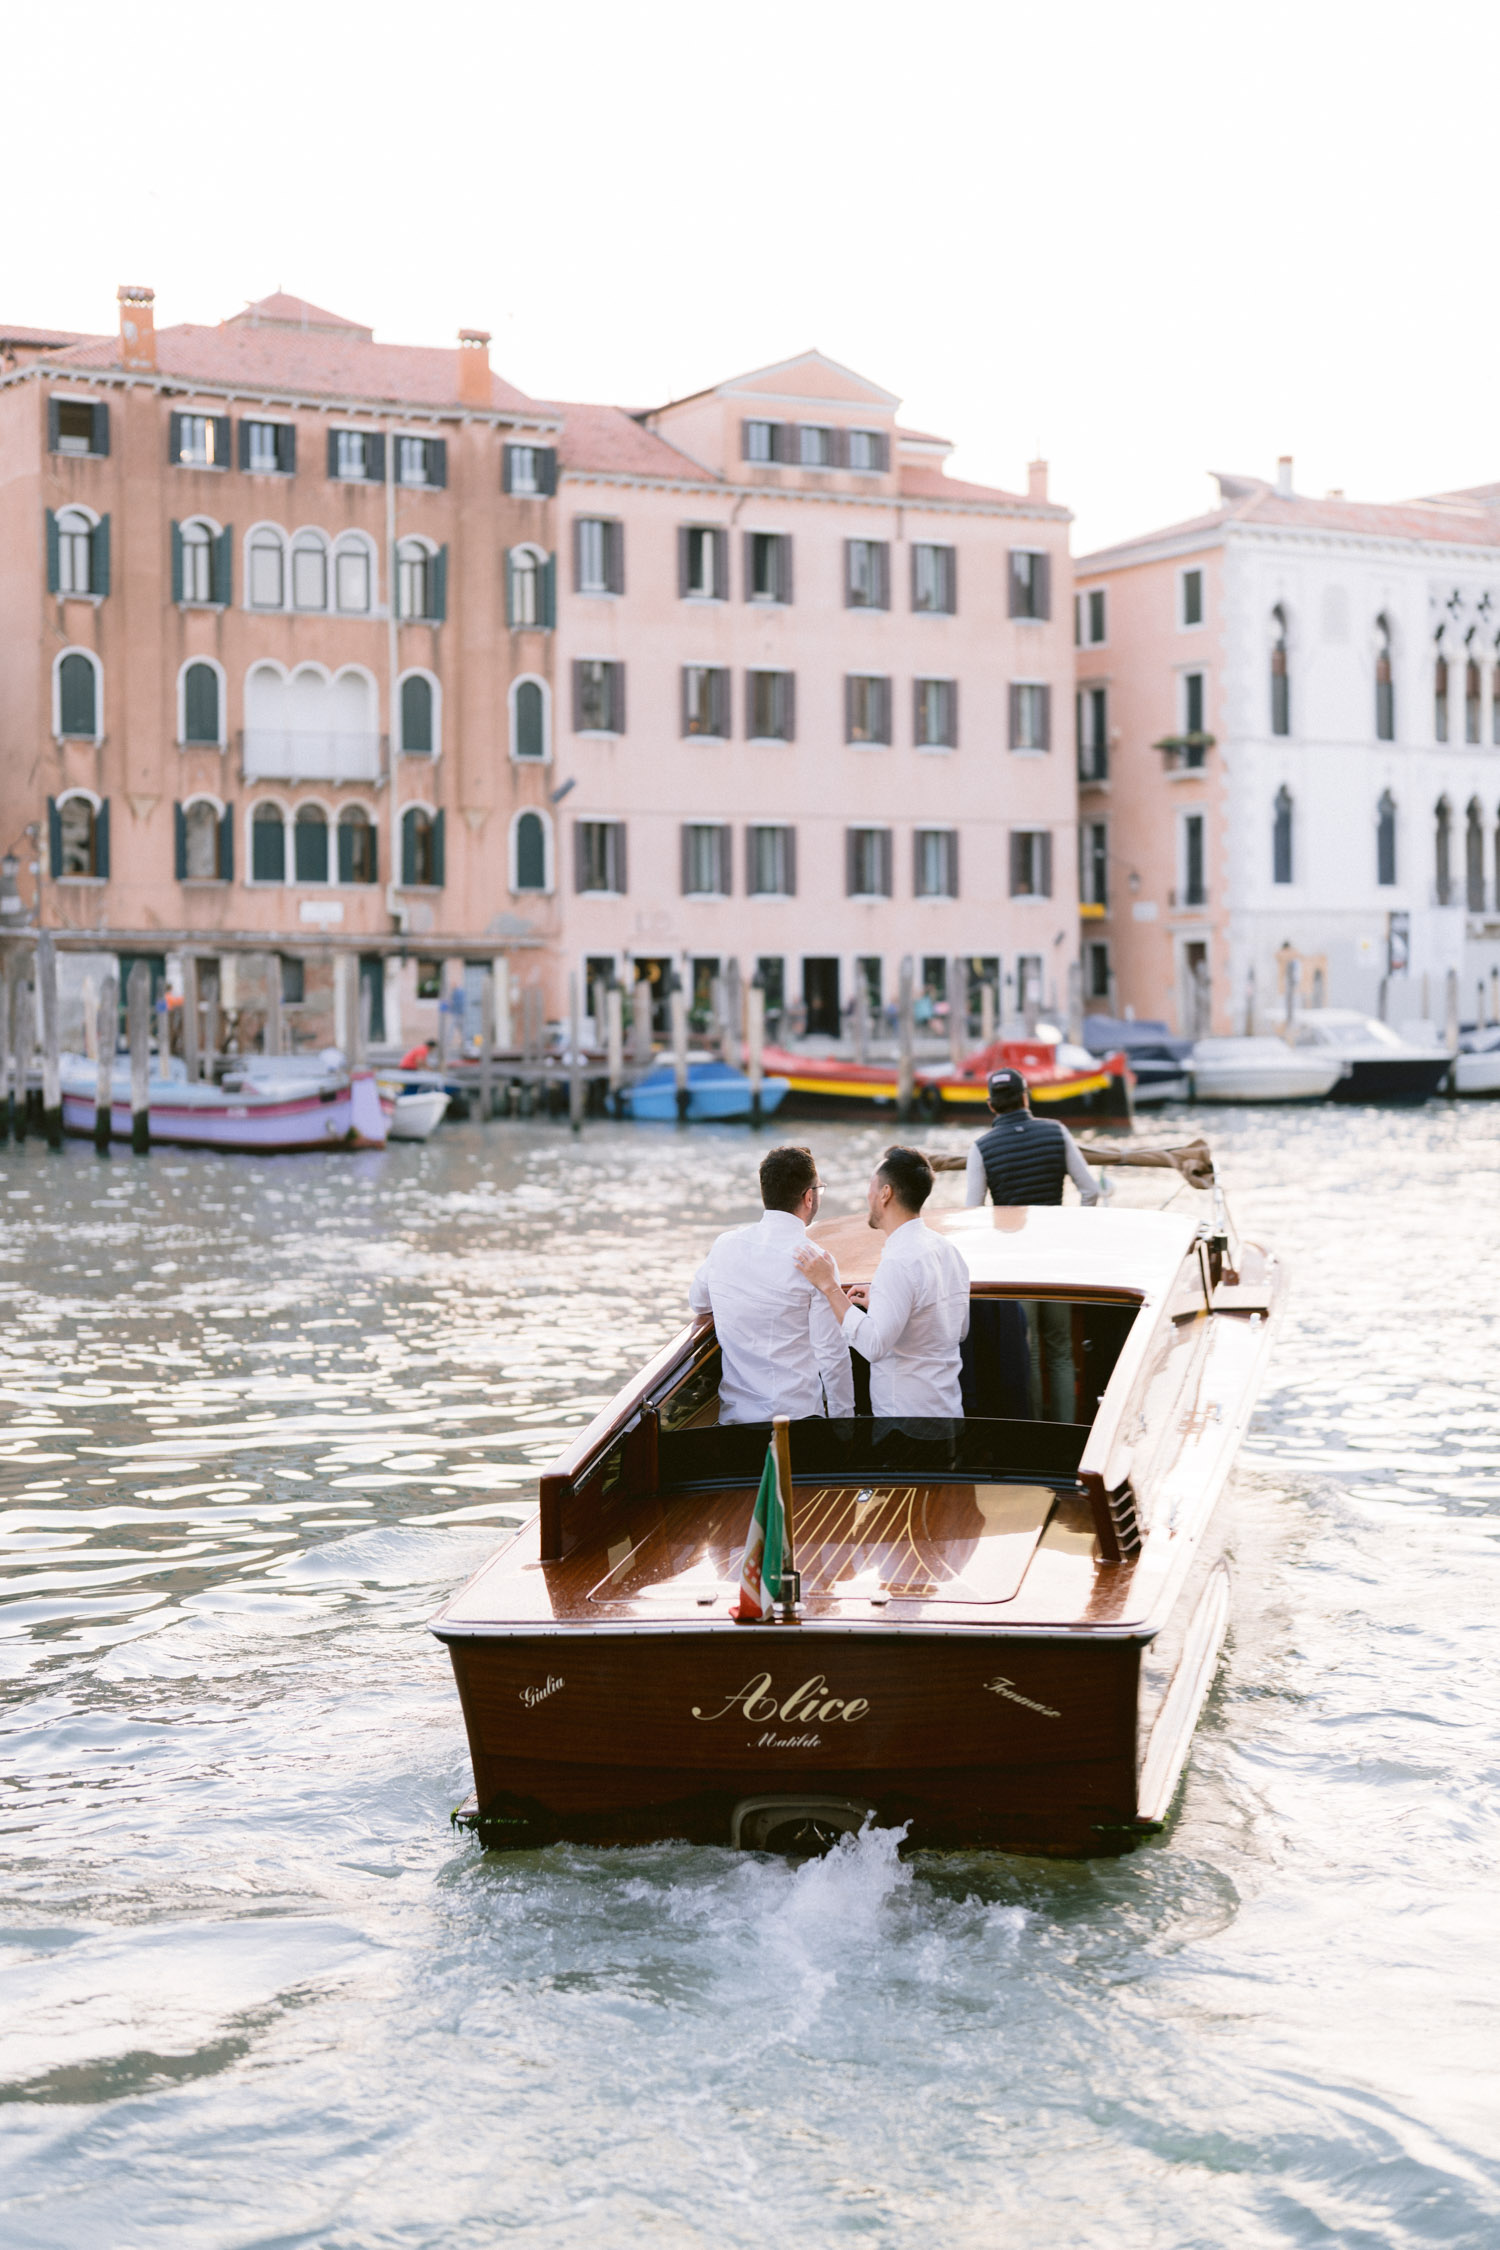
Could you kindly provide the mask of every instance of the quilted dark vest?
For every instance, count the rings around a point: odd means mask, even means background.
[[[978,1143],[992,1200],[997,1205],[1060,1205],[1067,1167],[1062,1126],[1055,1121],[1036,1119],[1027,1110],[999,1117]]]

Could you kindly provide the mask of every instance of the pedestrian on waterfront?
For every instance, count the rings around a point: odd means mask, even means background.
[[[890,1147],[871,1176],[867,1193],[868,1225],[887,1238],[863,1307],[841,1289],[833,1259],[809,1242],[795,1253],[800,1271],[820,1290],[851,1349],[860,1351],[871,1363],[871,1411],[877,1417],[911,1416],[953,1418],[963,1415],[960,1382],[961,1346],[969,1326],[969,1273],[957,1246],[928,1227],[921,1215],[935,1178],[929,1161],[918,1149]]]
[[[821,1190],[815,1160],[808,1148],[784,1144],[769,1151],[758,1167],[764,1211],[759,1223],[721,1233],[694,1277],[689,1294],[693,1313],[712,1312],[722,1360],[719,1394],[719,1423],[765,1422],[780,1414],[795,1419],[818,1416],[853,1417],[853,1375],[848,1350],[835,1319],[812,1283],[797,1270],[795,1255],[807,1242],[807,1226],[818,1212]]]

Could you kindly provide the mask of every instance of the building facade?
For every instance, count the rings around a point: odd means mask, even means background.
[[[510,895],[504,841],[519,806],[543,796],[544,765],[533,751],[538,703],[550,693],[557,418],[491,374],[485,335],[466,331],[452,352],[377,344],[369,328],[285,296],[262,301],[217,327],[155,328],[151,291],[121,290],[119,335],[70,341],[17,330],[0,376],[0,841],[21,864],[21,907],[33,920],[156,960],[185,945],[213,960],[216,941],[266,939],[261,974],[280,953],[287,1006],[306,1009],[308,1037],[329,1036],[325,941],[410,939],[408,958],[377,950],[364,959],[367,1028],[390,1039],[430,1023],[439,974],[420,948],[470,938],[556,945],[556,901]]]
[[[1495,1011],[1494,980],[1500,976],[1500,486],[1387,506],[1297,495],[1286,459],[1275,481],[1221,476],[1221,506],[1211,514],[1079,560],[1075,596],[1082,946],[1087,1006],[1166,1020],[1186,1034],[1266,1027],[1284,1012],[1290,972],[1301,999],[1407,1019],[1444,1014],[1451,970],[1458,980],[1461,1015]]]

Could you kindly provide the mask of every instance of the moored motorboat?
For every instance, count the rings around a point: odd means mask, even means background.
[[[1173,1035],[1164,1021],[1156,1019],[1118,1019],[1097,1015],[1084,1017],[1082,1028],[1083,1045],[1090,1053],[1100,1058],[1123,1052],[1134,1078],[1133,1099],[1136,1108],[1190,1098],[1189,1058],[1193,1042]]]
[[[1040,1038],[998,1041],[966,1057],[960,1065],[918,1065],[913,1072],[913,1099],[925,1114],[935,1118],[952,1108],[962,1115],[984,1109],[989,1074],[999,1068],[1017,1069],[1026,1080],[1034,1108],[1051,1116],[1123,1117],[1130,1113],[1124,1056],[1100,1058],[1055,1038]],[[867,1107],[894,1111],[900,1102],[900,1067],[891,1061],[863,1063],[835,1054],[818,1055],[767,1047],[764,1064],[788,1080],[790,1109],[801,1114],[833,1114]]]
[[[165,1074],[159,1066],[148,1082],[149,1128],[152,1142],[239,1152],[282,1153],[385,1145],[389,1122],[371,1071],[332,1065],[321,1058],[261,1057],[238,1068],[231,1066],[217,1083],[189,1079],[181,1062],[173,1057]],[[73,1054],[62,1057],[63,1130],[73,1135],[94,1135],[99,1065],[90,1057]],[[128,1141],[133,1133],[130,1063],[117,1061],[112,1072],[110,1095],[111,1138]]]
[[[751,1117],[755,1107],[755,1090],[747,1074],[716,1058],[689,1058],[686,1116],[689,1121],[730,1121]],[[611,1099],[616,1115],[641,1121],[673,1121],[679,1116],[675,1067],[669,1062],[659,1064],[633,1083],[620,1088]],[[763,1076],[759,1088],[759,1112],[764,1118],[773,1115],[785,1100],[789,1083],[783,1075]]]
[[[959,1421],[794,1421],[790,1430],[793,1524],[801,1603],[753,1626],[730,1616],[769,1427],[717,1424],[719,1348],[706,1314],[679,1333],[542,1477],[540,1510],[431,1621],[453,1662],[473,1760],[476,1796],[457,1816],[490,1844],[525,1846],[562,1838],[613,1844],[671,1838],[778,1849],[862,1825],[908,1822],[910,1843],[1081,1855],[1125,1850],[1164,1823],[1215,1668],[1229,1610],[1222,1494],[1263,1373],[1283,1281],[1276,1260],[1175,1210],[944,1210],[931,1219],[963,1252],[972,1282]],[[849,1283],[870,1280],[883,1243],[859,1217],[818,1226]]]
[[[1500,1094],[1500,1024],[1467,1028],[1460,1033],[1459,1051],[1453,1061],[1452,1086],[1454,1093],[1463,1096],[1488,1096]]]
[[[1294,1048],[1273,1036],[1227,1036],[1199,1039],[1192,1047],[1190,1061],[1191,1096],[1197,1101],[1242,1103],[1310,1101],[1328,1098],[1343,1073],[1343,1062],[1334,1055]]]
[[[1453,1056],[1446,1047],[1435,1043],[1419,1044],[1403,1037],[1388,1024],[1350,1009],[1308,1009],[1295,1017],[1289,1037],[1297,1052],[1338,1059],[1342,1071],[1329,1096],[1340,1102],[1425,1100],[1442,1088],[1452,1070]]]

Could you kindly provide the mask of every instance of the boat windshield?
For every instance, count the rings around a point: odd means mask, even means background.
[[[809,1481],[867,1479],[882,1485],[898,1478],[932,1481],[1003,1481],[1009,1478],[1073,1478],[1090,1432],[1087,1424],[1000,1419],[858,1416],[846,1419],[811,1418],[790,1424],[790,1447],[794,1484],[800,1488]],[[757,1482],[763,1470],[772,1426],[749,1423],[660,1431],[657,1472],[661,1491]]]

